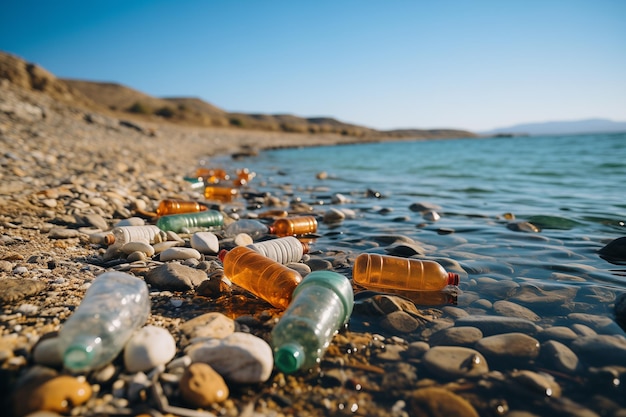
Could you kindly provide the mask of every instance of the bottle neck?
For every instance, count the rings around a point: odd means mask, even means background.
[[[78,372],[88,370],[96,357],[97,351],[100,347],[100,338],[89,341],[79,341],[69,346],[65,351],[63,355],[63,361],[65,368],[71,371]]]
[[[460,278],[458,274],[450,272],[448,272],[448,278],[447,285],[451,285],[456,286],[459,284]]]
[[[292,373],[301,368],[304,363],[305,357],[304,349],[300,344],[292,342],[293,343],[288,343],[281,346],[275,351],[274,360],[276,367],[281,371],[285,373]]]

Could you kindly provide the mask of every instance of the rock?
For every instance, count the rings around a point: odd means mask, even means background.
[[[323,218],[323,223],[327,224],[331,224],[340,223],[345,220],[345,214],[341,211],[335,208],[330,208],[324,213]]]
[[[616,264],[621,264],[626,263],[626,237],[620,237],[610,242],[598,251],[599,256],[603,259],[609,262]]]
[[[594,336],[581,337],[572,342],[570,348],[582,358],[586,362],[595,366],[620,365],[626,364],[626,339],[617,336],[607,335],[598,335]]]
[[[189,355],[193,362],[202,362],[211,366],[227,380],[236,383],[258,383],[267,381],[273,370],[273,354],[270,345],[262,339],[249,333],[236,332],[223,339],[216,339],[190,346]]]
[[[176,263],[168,263],[159,266],[149,271],[146,275],[145,279],[147,283],[155,287],[163,290],[184,291],[195,288],[201,284],[207,277],[206,273],[202,271]]]
[[[429,342],[431,346],[439,346],[443,345],[452,346],[464,346],[468,347],[472,346],[483,337],[482,332],[477,328],[466,326],[468,327],[452,327],[438,331],[431,336]]]
[[[432,203],[424,202],[417,202],[410,205],[409,208],[411,211],[418,212],[437,211],[441,211],[442,207]]]
[[[222,339],[234,333],[235,329],[235,322],[230,318],[218,312],[211,312],[196,317],[183,323],[179,328],[189,339],[200,338],[209,338]]]
[[[127,371],[132,373],[146,371],[150,370],[159,365],[166,365],[176,354],[176,343],[170,332],[161,327],[148,325],[135,332],[124,348],[124,360]]]
[[[623,332],[617,323],[609,317],[584,313],[572,313],[567,316],[568,320],[586,325],[593,329],[600,334],[622,334]]]
[[[205,408],[215,403],[221,402],[227,399],[229,394],[229,390],[223,378],[210,366],[204,363],[198,362],[190,365],[184,372],[179,384],[180,392],[182,397],[188,405],[194,407]]]
[[[57,367],[63,363],[63,358],[58,345],[58,337],[50,337],[41,340],[34,346],[33,353],[33,359],[35,363],[46,366]]]
[[[219,251],[219,242],[217,237],[214,233],[208,232],[198,232],[193,234],[190,240],[191,247],[195,249],[202,254],[217,254]]]
[[[538,233],[541,231],[538,227],[531,223],[526,221],[514,221],[507,224],[507,228],[510,230],[522,232]]]
[[[468,326],[475,327],[481,330],[485,336],[504,333],[519,332],[530,334],[534,334],[541,329],[532,322],[528,320],[519,318],[483,315],[472,315],[474,316],[461,317],[456,321],[455,326],[459,327],[464,326]]]
[[[478,413],[468,401],[458,395],[451,392],[443,388],[432,387],[418,389],[412,393],[409,400],[409,405],[410,415],[415,416],[442,417],[454,416],[457,417],[479,417]]]
[[[436,346],[427,351],[422,358],[423,363],[426,368],[437,377],[449,379],[454,379],[481,375],[487,373],[489,370],[486,360],[481,353],[471,348],[451,346]]]
[[[543,330],[536,335],[541,340],[556,340],[562,342],[570,342],[580,336],[575,332],[571,328],[562,326],[552,326]]]
[[[623,293],[617,297],[615,304],[615,309],[614,307],[615,312],[616,320],[621,327],[626,330],[626,293]]]
[[[541,374],[528,370],[514,371],[510,376],[511,380],[515,382],[535,395],[537,393],[545,397],[558,398],[562,395],[562,390],[552,377],[546,374]]]
[[[90,385],[83,380],[67,375],[62,375],[51,378],[38,378],[25,384],[17,389],[13,397],[14,401],[14,411],[16,416],[23,416],[38,411],[50,411],[64,414],[68,414],[73,407],[83,404],[89,400],[92,394],[92,389]]]
[[[475,348],[487,357],[514,359],[522,359],[527,360],[536,358],[539,354],[540,344],[536,339],[526,334],[514,332],[515,333],[508,333],[495,335],[483,338],[475,344]]]
[[[540,317],[531,310],[518,304],[509,301],[503,300],[498,300],[493,305],[493,309],[499,314],[503,316],[512,317],[516,317],[528,320],[535,322],[540,320]]]
[[[416,255],[424,255],[426,251],[422,247],[415,243],[404,243],[396,243],[384,249],[389,255],[401,257],[410,257]]]
[[[552,368],[558,371],[568,373],[573,373],[579,370],[580,362],[576,354],[568,347],[562,343],[554,340],[549,340],[541,345],[540,355],[547,368]]]
[[[75,238],[80,236],[80,232],[76,229],[72,229],[56,227],[51,229],[48,233],[48,237],[52,239],[64,239]]]
[[[135,252],[140,252],[144,254],[148,257],[152,257],[155,253],[155,250],[153,246],[147,243],[143,242],[128,242],[123,245],[120,249],[121,252],[127,255],[129,255]]]
[[[18,301],[26,297],[37,294],[46,288],[46,282],[28,279],[23,279],[19,278],[15,279],[11,278],[5,278],[0,280],[0,304],[11,303]]]
[[[200,252],[195,249],[191,248],[179,247],[173,247],[166,249],[159,254],[160,261],[165,262],[169,261],[176,260],[197,259],[198,260],[202,258]]]
[[[391,332],[410,333],[414,331],[419,327],[421,323],[416,319],[409,314],[403,311],[395,311],[386,315],[381,319],[380,324],[383,328]]]
[[[247,246],[253,244],[254,242],[252,237],[246,233],[240,233],[235,236],[233,240],[235,245],[238,246]]]
[[[423,216],[424,220],[433,222],[438,221],[441,217],[437,211],[431,210],[429,210],[422,213],[422,218]]]

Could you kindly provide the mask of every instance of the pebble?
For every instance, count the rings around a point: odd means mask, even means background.
[[[219,242],[217,237],[214,233],[208,232],[197,232],[192,235],[190,241],[191,247],[197,251],[202,254],[217,254],[219,251]]]
[[[468,347],[472,346],[484,336],[481,330],[477,328],[468,326],[466,327],[452,327],[440,330],[437,332],[431,335],[429,342],[431,346],[439,346],[443,345],[452,346],[464,346]]]
[[[534,359],[539,355],[540,345],[536,339],[526,334],[522,333],[513,332],[484,337],[475,344],[475,348],[487,357],[494,358],[522,359],[527,360]]]
[[[63,358],[59,348],[58,341],[59,341],[58,337],[49,337],[44,339],[42,338],[35,346],[33,352],[33,359],[35,363],[42,365],[54,367],[60,366],[63,362]]]
[[[437,221],[441,218],[440,214],[436,211],[432,210],[429,210],[422,213],[422,216],[424,220],[433,222]]]
[[[228,398],[229,394],[229,389],[221,375],[216,372],[212,367],[204,363],[198,362],[190,365],[184,372],[179,384],[181,396],[186,403],[195,408],[205,408],[215,403],[222,402]]]
[[[46,288],[46,283],[42,281],[20,278],[4,278],[0,280],[0,303],[10,303],[18,301],[26,297],[38,294]]]
[[[213,367],[225,380],[237,383],[258,383],[268,381],[273,369],[273,354],[270,345],[262,339],[249,333],[236,332],[223,339],[215,339],[190,346],[189,355],[193,362],[203,362]]]
[[[626,237],[621,237],[613,240],[606,245],[597,252],[601,257],[609,262],[619,264],[626,262]]]
[[[520,318],[483,315],[472,315],[474,316],[461,317],[456,321],[455,326],[468,326],[475,327],[481,330],[485,336],[504,333],[519,332],[533,335],[538,332],[541,328],[536,325],[532,322],[528,320]]]
[[[78,230],[74,229],[62,228],[56,227],[51,229],[48,233],[49,238],[54,239],[64,239],[75,238],[80,236],[80,232]]]
[[[561,396],[562,390],[552,377],[546,374],[541,374],[528,370],[514,371],[510,376],[511,380],[515,382],[532,393],[538,393],[545,397],[557,398]]]
[[[416,212],[437,211],[441,211],[442,207],[432,203],[426,202],[415,202],[417,203],[412,203],[409,207],[410,210]]]
[[[218,312],[211,312],[196,317],[183,323],[179,328],[188,339],[202,338],[209,338],[222,339],[234,333],[235,329],[235,324],[234,320]]]
[[[566,317],[573,322],[580,323],[590,327],[600,334],[622,334],[623,332],[617,323],[609,317],[584,313],[571,313]]]
[[[128,242],[121,246],[120,251],[125,254],[129,255],[135,252],[140,252],[144,254],[148,257],[152,257],[155,253],[155,249],[152,245],[142,242]]]
[[[192,248],[180,247],[173,247],[166,249],[159,254],[159,258],[161,262],[165,262],[169,261],[178,260],[195,259],[199,260],[203,257],[198,250]]]
[[[550,340],[541,344],[540,351],[540,355],[547,367],[553,368],[558,371],[568,373],[573,373],[579,370],[581,365],[577,355],[567,346],[564,344],[555,340]]]
[[[240,233],[235,236],[233,240],[236,246],[246,246],[250,245],[254,243],[253,238],[249,235],[245,233]]]
[[[577,338],[569,347],[584,360],[589,363],[596,366],[617,365],[622,365],[626,364],[626,338],[610,335],[596,335]]]
[[[524,319],[535,322],[539,321],[540,317],[530,309],[510,301],[504,300],[499,300],[494,303],[493,306],[494,311],[503,316],[512,317],[516,317]]]
[[[89,400],[92,394],[92,389],[90,385],[83,380],[67,375],[62,375],[51,378],[35,378],[35,380],[27,382],[24,386],[19,387],[13,397],[14,403],[14,411],[17,416],[24,416],[30,413],[38,411],[49,411],[66,414],[74,407],[83,404]]]
[[[454,416],[457,417],[479,417],[478,413],[469,401],[454,393],[443,388],[433,387],[419,389],[413,392],[410,397],[409,403],[410,415],[415,416],[442,417]]]
[[[423,355],[422,360],[425,367],[437,377],[442,377],[448,379],[477,376],[487,373],[489,369],[487,362],[483,355],[475,349],[455,346],[435,346],[430,349]]]
[[[207,274],[203,271],[173,262],[161,265],[151,270],[146,274],[145,279],[147,283],[161,290],[184,291],[198,287],[203,281],[207,280]]]
[[[338,209],[334,208],[330,208],[324,213],[323,218],[323,222],[327,224],[334,224],[343,222],[345,219],[345,213]]]
[[[166,364],[176,355],[176,343],[169,331],[161,327],[149,325],[137,330],[127,343],[124,349],[124,361],[127,371],[132,373],[151,370],[157,366]]]

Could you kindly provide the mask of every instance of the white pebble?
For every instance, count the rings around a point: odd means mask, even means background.
[[[35,314],[39,310],[38,306],[34,305],[35,304],[24,303],[19,306],[18,311],[19,312],[23,314],[28,316],[29,315]]]
[[[129,217],[131,218],[124,219],[115,224],[114,227],[125,226],[140,226],[145,225],[145,220],[139,217]]]
[[[236,235],[234,239],[234,243],[238,246],[247,246],[253,243],[253,240],[251,236],[245,233],[240,233]]]
[[[151,369],[159,365],[163,365],[169,362],[176,354],[176,343],[170,332],[163,328],[149,325],[138,330],[131,338],[126,345],[124,351],[124,361],[127,370],[132,373],[146,371]]]
[[[151,257],[155,254],[155,250],[153,246],[144,242],[132,241],[134,242],[129,242],[124,244],[120,249],[121,252],[128,255],[134,252],[143,252],[146,256]]]
[[[46,366],[55,367],[61,365],[63,361],[62,354],[59,347],[59,341],[58,337],[52,337],[40,341],[35,345],[33,353],[33,359],[35,363]]]
[[[432,211],[427,211],[422,214],[422,216],[425,220],[430,221],[436,221],[440,219],[442,217],[435,211],[430,210]]]
[[[167,249],[160,253],[160,261],[164,262],[174,260],[197,259],[201,259],[202,255],[197,250],[192,248],[178,247],[173,247]]]
[[[214,254],[218,253],[219,249],[219,242],[217,237],[214,233],[208,232],[198,232],[193,234],[190,240],[191,246],[193,248],[204,254]]]

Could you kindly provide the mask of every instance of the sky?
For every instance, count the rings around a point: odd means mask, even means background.
[[[626,0],[412,0],[258,1],[64,0],[4,0],[0,13],[0,49],[46,68],[58,77],[119,83],[155,97],[198,97],[229,112],[289,114],[305,117],[325,116],[377,129],[418,128],[457,128],[479,132],[520,123],[603,118],[626,122]]]

